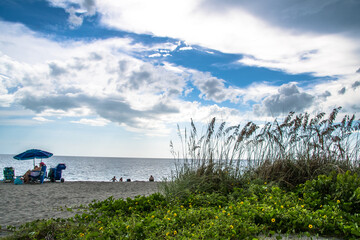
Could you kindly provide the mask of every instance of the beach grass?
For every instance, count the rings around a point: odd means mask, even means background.
[[[68,219],[40,220],[28,223],[15,230],[13,234],[5,239],[261,239],[261,236],[274,236],[279,240],[288,234],[312,238],[318,236],[335,237],[343,239],[360,239],[360,187],[359,164],[359,120],[355,120],[355,116],[345,116],[338,122],[336,118],[341,108],[336,108],[326,119],[324,113],[320,113],[311,118],[309,114],[296,114],[292,112],[280,122],[278,120],[260,125],[249,122],[242,127],[239,125],[226,127],[226,123],[217,123],[215,118],[211,120],[204,134],[199,134],[194,122],[190,122],[190,131],[178,128],[181,146],[179,151],[171,142],[170,146],[177,164],[172,179],[162,184],[161,192],[146,197],[140,196],[134,198],[120,199],[109,198],[104,201],[95,201],[75,217]]]
[[[341,174],[347,171],[359,172],[360,160],[360,138],[359,134],[360,122],[355,120],[355,115],[350,116],[346,115],[339,121],[335,121],[341,107],[334,109],[326,119],[324,113],[320,113],[310,119],[310,114],[296,114],[291,112],[280,122],[276,119],[272,122],[268,122],[261,125],[249,122],[242,127],[239,125],[226,127],[226,122],[216,124],[215,118],[209,123],[206,132],[199,136],[195,125],[191,120],[191,129],[182,131],[178,128],[179,135],[181,142],[181,150],[176,151],[171,141],[170,146],[174,155],[178,160],[178,164],[172,180],[164,191],[178,195],[185,191],[195,191],[208,192],[219,191],[225,193],[229,192],[232,188],[242,186],[250,180],[258,179],[269,182],[277,182],[281,187],[291,188],[323,174],[329,174],[333,171]]]

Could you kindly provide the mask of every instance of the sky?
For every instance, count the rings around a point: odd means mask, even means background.
[[[357,114],[360,109],[360,13],[360,0],[166,0],[1,0],[0,8],[0,154],[16,154],[31,148],[38,148],[52,152],[56,155],[82,156],[137,157],[167,158],[171,156],[169,142],[177,140],[177,124],[182,129],[189,126],[191,118],[200,130],[214,117],[220,122],[226,121],[229,126],[253,121],[260,124],[276,118],[280,119],[290,111],[311,113],[329,112],[334,108],[342,106],[341,114]]]

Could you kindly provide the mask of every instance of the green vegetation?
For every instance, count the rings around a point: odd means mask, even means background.
[[[291,112],[281,124],[276,121],[266,124],[261,128],[250,121],[241,130],[240,126],[225,127],[225,122],[216,127],[215,118],[210,123],[205,134],[198,138],[196,126],[191,121],[191,131],[179,135],[182,141],[181,158],[171,143],[172,150],[178,159],[177,167],[171,180],[163,184],[163,194],[154,194],[148,197],[141,196],[126,200],[110,198],[104,201],[94,202],[83,212],[70,219],[40,220],[25,224],[6,239],[255,239],[260,235],[274,235],[281,239],[282,234],[300,234],[308,236],[320,235],[325,236],[336,236],[346,239],[360,239],[360,206],[359,145],[359,121],[354,121],[355,117],[346,116],[338,124],[334,121],[340,108],[336,108],[324,121],[322,112],[310,120],[308,114],[295,115]]]

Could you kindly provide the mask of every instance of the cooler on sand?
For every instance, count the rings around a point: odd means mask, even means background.
[[[64,182],[64,178],[62,178],[62,170],[66,169],[66,165],[63,163],[58,164],[55,168],[50,168],[50,170],[48,174],[48,178],[49,178],[51,182],[56,182],[54,181],[61,180],[59,181]]]

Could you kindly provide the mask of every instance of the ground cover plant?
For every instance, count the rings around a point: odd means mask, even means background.
[[[195,124],[191,121],[191,130],[178,135],[182,141],[182,149],[177,153],[171,143],[172,151],[178,160],[178,164],[171,180],[163,184],[162,192],[146,197],[140,196],[133,199],[116,199],[110,198],[104,201],[94,202],[71,219],[60,219],[40,220],[28,223],[15,230],[13,234],[6,239],[256,239],[260,236],[275,235],[279,239],[286,234],[300,234],[310,236],[335,236],[345,239],[360,239],[360,187],[359,164],[359,121],[355,121],[355,116],[344,116],[340,122],[335,120],[340,108],[336,108],[326,120],[322,112],[312,118],[307,114],[297,114],[291,113],[280,123],[276,121],[259,126],[249,121],[243,128],[236,126],[226,127],[225,123],[216,124],[215,118],[211,121],[204,134],[198,134]]]

